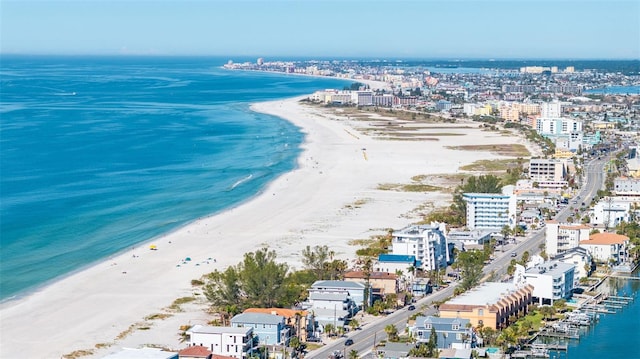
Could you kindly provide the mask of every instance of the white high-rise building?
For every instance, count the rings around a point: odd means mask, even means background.
[[[418,269],[427,270],[432,270],[446,268],[449,261],[449,254],[447,241],[445,235],[445,223],[434,223],[430,225],[412,225],[392,233],[393,238],[392,243],[392,250],[394,255],[406,255],[415,256],[416,260],[421,263]]]
[[[466,203],[466,224],[469,229],[483,228],[487,228],[499,230],[506,225],[513,229],[516,224],[516,196],[514,193],[514,185],[503,186],[502,193],[464,193],[463,198]]]
[[[562,104],[559,102],[549,102],[547,103],[542,103],[541,108],[541,118],[557,118],[561,117],[562,113]]]

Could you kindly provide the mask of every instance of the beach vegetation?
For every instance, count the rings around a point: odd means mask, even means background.
[[[68,354],[65,354],[61,357],[64,359],[73,359],[80,358],[85,356],[89,356],[94,354],[94,350],[92,349],[82,349],[80,350],[76,350]]]
[[[191,281],[191,285],[194,286],[203,286],[205,284],[203,280],[198,279],[194,279]]]
[[[307,246],[302,252],[302,262],[306,269],[315,275],[312,281],[319,280],[332,280],[342,278],[344,273],[347,269],[347,263],[343,260],[335,259],[335,252],[329,249],[325,244],[324,246]]]
[[[153,320],[163,320],[169,318],[173,316],[173,314],[167,313],[156,313],[145,317],[144,320],[148,321]]]
[[[469,171],[490,172],[494,172],[505,171],[513,166],[513,159],[494,159],[492,160],[478,160],[470,164],[466,165],[460,167],[460,170]]]
[[[376,258],[381,254],[385,254],[388,253],[388,249],[391,245],[393,237],[393,229],[389,228],[385,234],[372,236],[369,240],[363,240],[359,241],[367,246],[363,247],[356,250],[356,254],[360,257],[359,260],[360,263],[366,263],[367,259]]]
[[[418,183],[406,184],[399,184],[385,183],[378,185],[377,189],[382,190],[389,191],[412,192],[432,192],[439,191],[443,188],[427,184]]]

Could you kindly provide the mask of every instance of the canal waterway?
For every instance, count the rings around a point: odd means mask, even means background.
[[[604,285],[603,290],[613,296],[631,297],[635,298],[627,305],[617,310],[616,314],[599,314],[599,320],[593,325],[581,333],[579,340],[569,340],[568,345],[568,352],[552,352],[550,358],[640,358],[640,279],[610,278]],[[631,277],[640,278],[640,270],[636,269]]]

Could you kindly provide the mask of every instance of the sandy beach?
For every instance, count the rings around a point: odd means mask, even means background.
[[[214,270],[237,264],[245,253],[266,246],[277,251],[279,261],[287,261],[292,268],[300,268],[300,252],[307,245],[329,245],[338,257],[351,260],[357,248],[348,242],[384,232],[386,228],[399,229],[420,219],[418,209],[445,206],[452,196],[445,192],[410,192],[381,189],[381,184],[410,184],[415,176],[431,176],[436,186],[436,175],[461,173],[460,167],[482,159],[508,158],[486,151],[466,151],[447,147],[466,145],[528,144],[519,136],[481,129],[477,123],[434,124],[432,129],[422,128],[409,135],[398,129],[394,132],[405,139],[390,139],[374,130],[388,120],[373,114],[368,121],[300,104],[298,98],[255,104],[254,110],[283,117],[299,126],[306,136],[298,168],[281,176],[250,201],[219,214],[198,220],[181,229],[69,276],[24,298],[3,304],[1,308],[0,357],[5,358],[58,358],[78,350],[93,350],[92,357],[102,357],[123,347],[154,345],[174,350],[185,348],[178,335],[180,325],[203,324],[211,317],[201,310],[204,306],[193,303],[163,319],[151,319],[155,314],[165,313],[176,298],[194,296],[191,281]],[[417,140],[416,133],[426,134],[426,139]],[[158,250],[150,250],[150,245],[155,245]]]

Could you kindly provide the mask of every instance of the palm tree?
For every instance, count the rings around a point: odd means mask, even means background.
[[[324,331],[328,338],[329,338],[335,329],[333,325],[329,323],[324,325]]]
[[[398,340],[398,331],[395,325],[391,324],[385,326],[385,331],[388,336],[390,342],[394,342]]]
[[[355,330],[360,326],[359,322],[355,319],[350,319],[349,324],[349,328],[350,326],[351,330]]]
[[[351,350],[348,354],[348,358],[351,359],[359,359],[359,355],[358,351],[354,349],[355,350]]]
[[[508,327],[503,330],[497,339],[496,343],[500,345],[506,350],[511,344],[515,344],[517,342],[515,330],[510,327]]]

